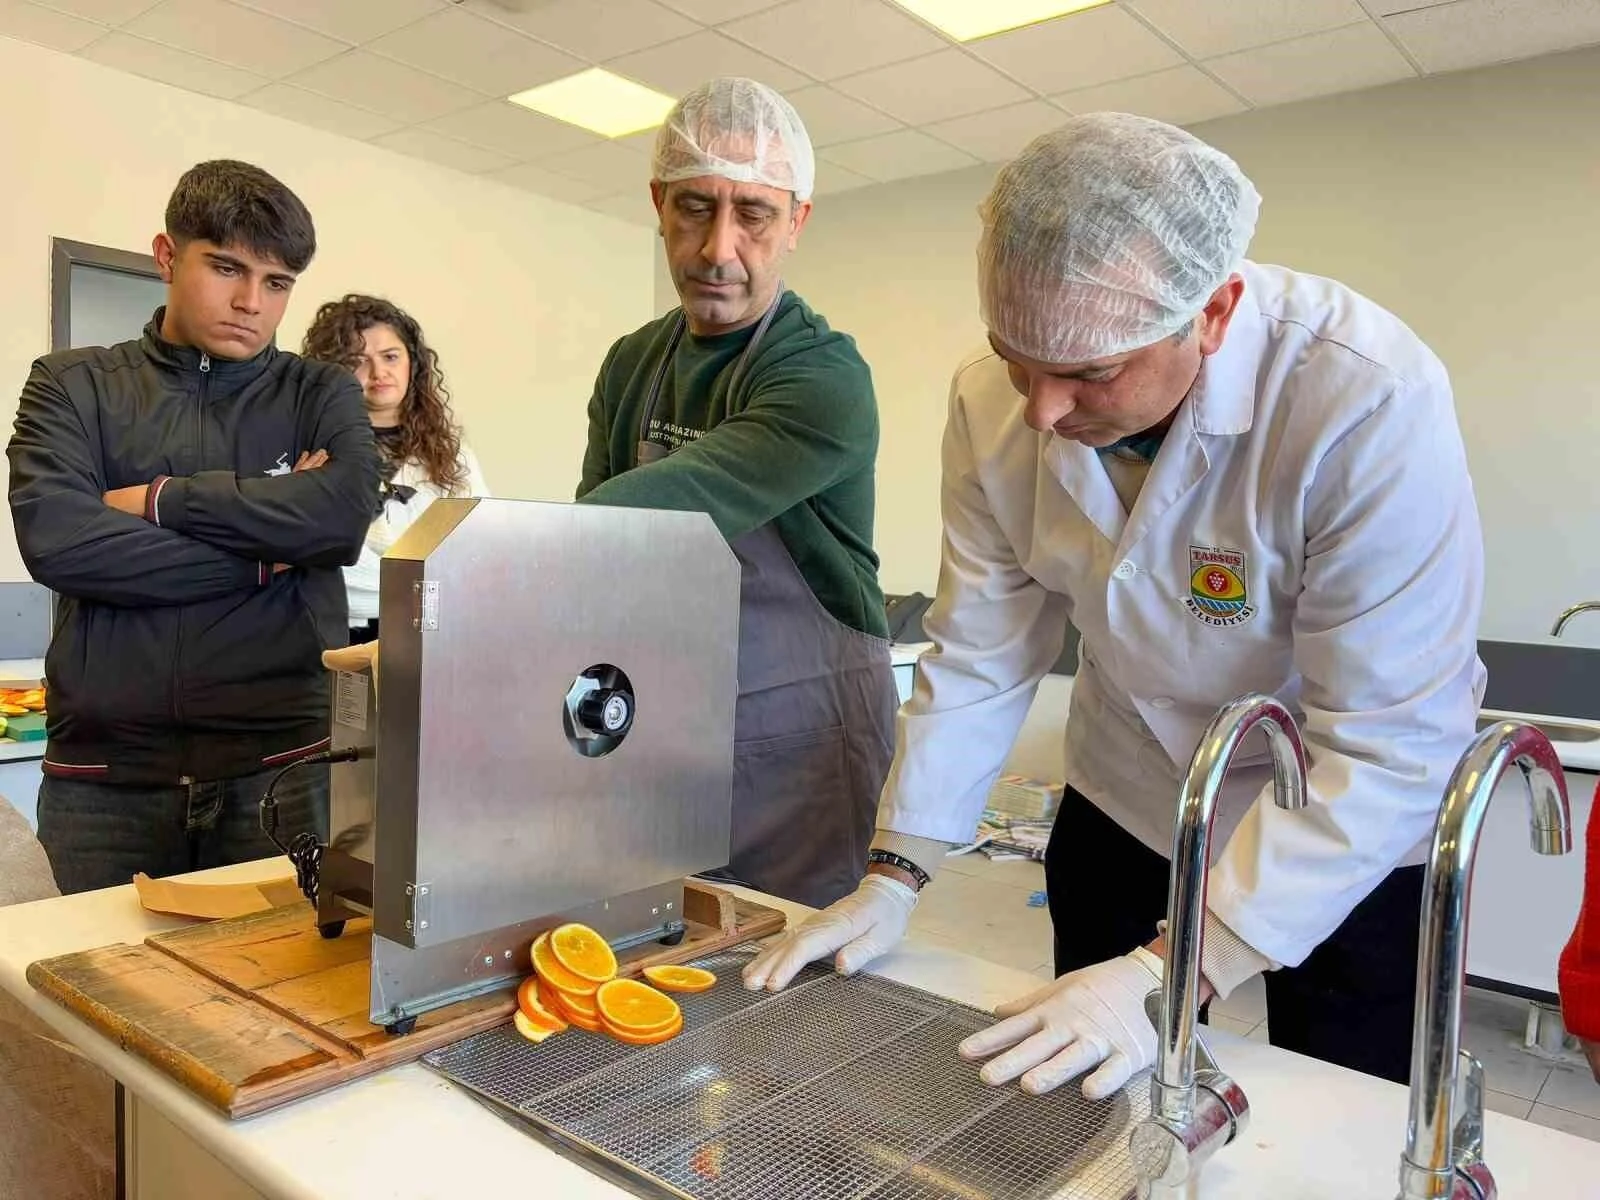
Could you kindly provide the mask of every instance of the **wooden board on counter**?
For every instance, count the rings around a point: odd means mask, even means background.
[[[342,937],[324,940],[316,929],[309,907],[302,903],[153,935],[140,945],[118,944],[35,962],[26,971],[30,984],[184,1085],[230,1118],[245,1117],[407,1061],[508,1020],[516,1005],[511,990],[498,991],[424,1014],[407,1036],[391,1036],[367,1019],[370,982],[370,921],[350,921]],[[680,962],[783,929],[784,914],[691,879],[685,883],[684,916],[689,931],[677,947],[650,943],[619,954],[619,974],[636,975],[647,966]]]

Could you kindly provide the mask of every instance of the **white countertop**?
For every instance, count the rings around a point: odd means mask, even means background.
[[[465,1092],[421,1065],[403,1066],[247,1120],[228,1122],[167,1077],[30,989],[23,976],[28,963],[41,958],[122,940],[130,942],[181,923],[140,909],[131,886],[0,910],[0,987],[14,995],[251,1185],[273,1200],[438,1200],[499,1193],[513,1180],[520,1192],[578,1200],[629,1195],[498,1118]],[[1252,1122],[1244,1140],[1221,1151],[1208,1167],[1201,1193],[1206,1200],[1390,1200],[1405,1129],[1405,1089],[1214,1030],[1207,1037],[1221,1066],[1239,1081],[1252,1103]],[[1505,1200],[1570,1200],[1600,1196],[1600,1145],[1492,1112],[1487,1115],[1486,1152]],[[877,965],[878,974],[984,1008],[1038,985],[1030,975],[938,948],[912,943]],[[281,858],[202,874],[196,878],[266,878],[288,869]],[[800,918],[807,910],[765,898]]]

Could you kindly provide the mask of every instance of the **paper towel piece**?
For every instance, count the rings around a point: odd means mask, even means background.
[[[225,884],[203,884],[172,879],[154,879],[140,872],[132,880],[143,907],[154,912],[207,919],[224,919],[242,916],[302,901],[303,897],[292,875],[255,883]]]

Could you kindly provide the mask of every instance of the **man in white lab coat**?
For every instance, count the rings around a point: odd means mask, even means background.
[[[896,758],[881,802],[871,870],[860,889],[768,948],[746,972],[748,986],[783,987],[804,962],[834,952],[839,970],[852,971],[893,945],[947,845],[967,839],[1070,619],[1083,636],[1065,736],[1068,784],[1045,861],[1059,975],[1054,983],[997,1011],[1003,1020],[962,1044],[987,1080],[1042,1092],[1087,1072],[1085,1095],[1107,1096],[1154,1060],[1156,1041],[1142,998],[1159,984],[1169,855],[1179,786],[1204,727],[1223,704],[1248,691],[1274,694],[1298,715],[1310,759],[1308,809],[1276,809],[1264,754],[1234,773],[1219,802],[1202,953],[1203,995],[1223,995],[1264,971],[1273,1044],[1403,1082],[1407,1080],[1423,852],[1450,771],[1472,736],[1485,673],[1475,654],[1482,581],[1481,533],[1447,375],[1435,356],[1393,314],[1333,281],[1245,261],[1260,198],[1231,159],[1173,126],[1119,114],[1093,114],[1039,139],[1003,170],[983,207],[978,279],[990,346],[956,371],[943,449],[944,543],[938,596],[925,624],[935,644],[898,719]]]

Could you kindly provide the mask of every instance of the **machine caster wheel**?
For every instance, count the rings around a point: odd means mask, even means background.
[[[414,1031],[417,1020],[417,1016],[408,1016],[384,1026],[386,1034],[393,1036],[406,1036]]]
[[[319,924],[318,931],[322,938],[329,940],[337,939],[343,934],[347,920],[341,919],[335,921]]]
[[[671,947],[679,945],[683,940],[686,933],[686,929],[679,929],[658,940],[659,944]]]

